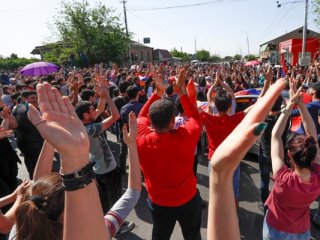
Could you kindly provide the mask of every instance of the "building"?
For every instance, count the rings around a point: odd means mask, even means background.
[[[147,46],[137,42],[133,41],[132,41],[130,45],[130,50],[131,58],[134,63],[139,63],[143,61],[144,62],[148,64],[149,63],[153,63],[153,48]]]
[[[160,49],[155,49],[153,52],[153,58],[154,64],[158,64],[162,63],[166,64],[170,62],[172,59],[172,57],[169,51],[168,50]]]
[[[44,58],[45,53],[52,51],[52,49],[56,48],[57,47],[70,47],[69,45],[62,42],[58,42],[54,43],[47,44],[40,46],[36,46],[31,52],[31,54],[36,55],[40,55],[41,60],[45,59]]]
[[[299,58],[301,58],[302,46],[302,41],[303,27],[298,28],[292,31],[260,45],[259,56],[261,61],[265,62],[269,62],[273,64],[278,64],[280,61],[280,55],[282,54],[289,64],[294,65],[299,62]],[[320,45],[319,41],[320,37],[320,34],[309,29],[307,29],[306,36],[306,64],[309,63],[314,53],[318,50]]]

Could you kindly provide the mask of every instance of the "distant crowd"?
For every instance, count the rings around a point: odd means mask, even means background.
[[[320,155],[318,143],[320,132],[320,65],[316,56],[308,66],[284,66],[261,63],[254,65],[238,62],[226,64],[213,64],[155,65],[142,63],[126,67],[119,67],[115,64],[109,69],[104,63],[86,68],[61,67],[59,71],[43,76],[23,76],[20,68],[13,72],[3,71],[0,76],[0,125],[0,239],[108,239],[128,233],[135,227],[135,223],[125,219],[139,201],[142,185],[142,179],[148,195],[147,204],[153,220],[152,239],[169,239],[178,220],[184,239],[202,239],[200,232],[202,211],[208,210],[207,239],[240,239],[237,212],[240,194],[240,162],[253,144],[260,138],[258,158],[260,173],[261,204],[265,217],[262,229],[262,239],[311,239],[311,223],[320,230],[320,209],[310,218],[309,206],[320,195]],[[204,203],[197,188],[197,171],[200,149],[207,151],[205,155],[208,161],[209,183],[209,207]],[[20,158],[13,146],[14,141],[20,151],[30,179],[22,181],[17,178]],[[253,94],[257,94],[256,100],[240,111],[237,107],[237,95]],[[107,140],[107,130],[115,134],[120,151],[118,159],[112,152]],[[275,181],[270,192],[269,184],[271,177]],[[129,180],[123,184],[124,175]],[[126,192],[121,191],[127,185]]]

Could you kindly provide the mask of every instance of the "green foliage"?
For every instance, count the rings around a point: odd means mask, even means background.
[[[248,55],[247,54],[244,58],[248,61],[252,61],[257,59],[259,57],[251,54]]]
[[[313,11],[315,15],[316,16],[314,20],[317,25],[320,26],[320,0],[313,0]]]
[[[14,53],[13,52],[10,56],[10,59],[18,59],[18,55]]]
[[[234,62],[235,61],[240,61],[242,57],[241,55],[237,54],[233,57]]]
[[[233,59],[233,57],[231,56],[225,56],[224,59],[226,61],[232,61]]]
[[[208,59],[208,61],[214,62],[218,62],[221,61],[221,57],[218,55],[211,55]]]
[[[48,62],[51,62],[55,64],[62,65],[67,65],[69,62],[69,57],[74,51],[74,49],[60,44],[49,44],[45,46],[51,50],[44,54],[44,60]]]
[[[177,57],[182,58],[182,61],[191,61],[192,55],[185,52],[178,51],[175,47],[174,49],[170,51],[170,53],[173,57]]]
[[[90,7],[88,1],[84,0],[80,2],[71,2],[61,1],[61,7],[62,9],[56,18],[54,22],[63,42],[72,47],[75,55],[79,55],[80,53],[84,53],[88,56],[90,64],[101,62],[113,61],[118,62],[122,61],[127,54],[130,37],[126,34],[122,24],[117,16],[113,16],[113,11],[105,7],[103,4],[99,3],[94,7]]]
[[[209,51],[202,49],[196,52],[196,58],[201,61],[208,61],[210,56],[210,55]]]
[[[7,70],[12,70],[12,71],[31,63],[36,61],[36,59],[28,59],[24,58],[12,59],[8,59],[0,58],[0,69]]]

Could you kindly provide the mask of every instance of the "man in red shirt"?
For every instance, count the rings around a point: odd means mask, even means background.
[[[190,101],[186,94],[185,81],[186,76],[185,69],[181,69],[175,87],[183,107],[189,119],[186,123],[178,128],[173,130],[175,121],[174,110],[174,106],[172,102],[161,98],[165,90],[163,79],[159,73],[154,73],[154,77],[156,86],[156,91],[144,106],[141,111],[138,118],[138,129],[137,144],[141,167],[145,177],[146,188],[148,193],[148,204],[152,215],[153,225],[152,239],[168,239],[169,240],[177,220],[180,225],[185,239],[201,239],[200,231],[201,219],[201,204],[202,200],[196,187],[196,179],[193,173],[194,152],[202,130],[200,116],[196,108]]]
[[[206,128],[208,139],[208,146],[209,150],[208,157],[209,161],[217,148],[234,129],[242,120],[251,107],[247,108],[245,111],[237,113],[233,115],[228,115],[229,110],[232,104],[232,98],[230,93],[223,89],[219,89],[216,93],[215,100],[215,105],[218,111],[218,115],[212,115],[205,112],[201,112],[201,117]],[[239,198],[240,176],[240,167],[238,166],[234,173],[233,180],[234,194],[235,198],[236,206],[238,206]]]

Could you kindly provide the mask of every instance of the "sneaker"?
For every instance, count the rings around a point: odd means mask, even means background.
[[[129,221],[125,221],[118,231],[115,235],[114,237],[117,237],[129,232],[133,230],[135,226],[134,222],[130,221],[129,223]]]

